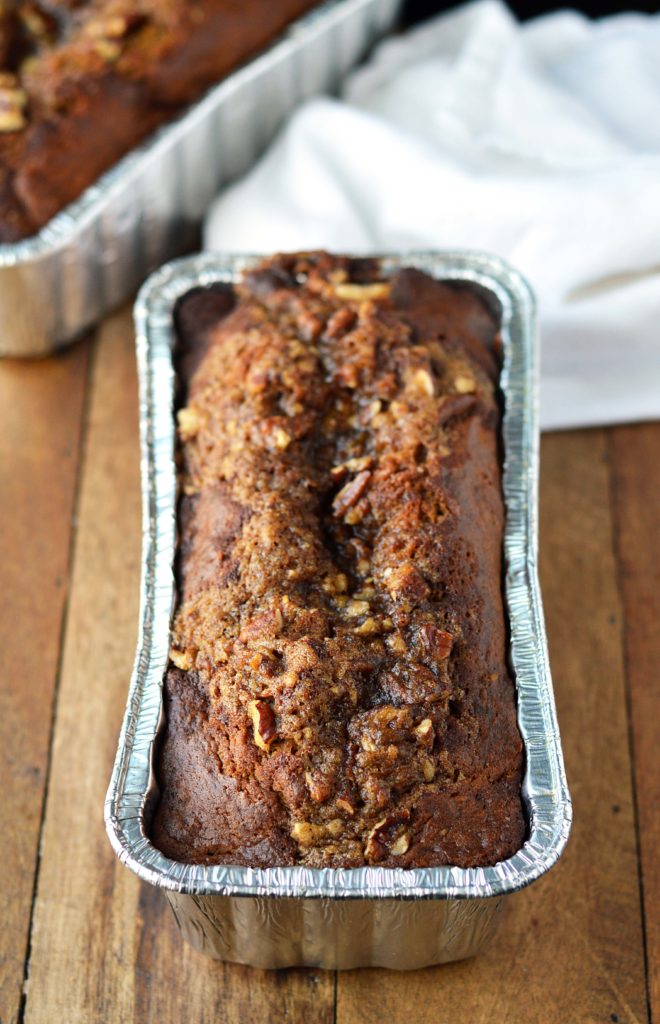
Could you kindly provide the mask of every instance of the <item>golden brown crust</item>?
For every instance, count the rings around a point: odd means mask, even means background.
[[[522,746],[516,723],[514,689],[506,667],[506,634],[501,592],[502,503],[498,449],[497,365],[491,352],[498,326],[475,293],[406,269],[388,283],[374,280],[374,264],[319,254],[273,258],[247,277],[229,314],[227,296],[196,293],[179,311],[183,347],[203,350],[178,416],[182,455],[180,602],[173,628],[166,697],[169,720],[160,765],[162,792],[153,838],[162,851],[185,861],[356,866],[487,865],[513,854],[525,837],[520,790]],[[209,311],[215,303],[224,315],[214,321]],[[246,800],[252,815],[243,827]]]
[[[158,125],[167,120],[280,33],[289,22],[314,5],[315,0],[241,0],[92,0],[49,2],[45,0],[5,0],[0,6],[0,242],[14,241],[36,231]]]

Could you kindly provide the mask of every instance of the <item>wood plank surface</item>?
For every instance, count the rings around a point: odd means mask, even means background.
[[[650,1006],[655,1020],[660,1019],[660,781],[658,746],[658,723],[660,715],[660,423],[618,428],[612,431],[611,452],[613,499],[620,578],[626,625],[626,652],[632,748],[634,756],[648,975]]]
[[[115,750],[135,644],[138,610],[140,534],[136,385],[130,320],[126,314],[113,318],[102,331],[93,365],[88,431],[80,499],[80,517],[71,590],[48,802],[43,839],[43,858],[34,922],[26,1014],[27,1024],[132,1022],[209,1022],[290,1021],[331,1023],[334,992],[333,975],[312,971],[264,972],[210,962],[182,943],[162,895],[142,884],[117,862],[103,829],[102,808]]]
[[[647,1021],[635,835],[624,687],[621,612],[613,553],[606,438],[602,431],[546,436],[542,445],[541,570],[553,674],[575,817],[574,830],[563,858],[547,877],[513,898],[490,948],[472,961],[400,975],[374,970],[338,976],[337,1024],[409,1024],[491,1024],[574,1024]]]
[[[373,970],[334,974],[310,970],[267,972],[209,961],[182,942],[163,897],[118,864],[103,830],[102,807],[123,709],[136,636],[140,551],[140,521],[135,377],[130,320],[125,312],[106,323],[94,348],[83,459],[76,450],[83,414],[86,349],[77,346],[63,359],[20,366],[0,363],[0,447],[4,527],[0,533],[3,667],[7,668],[0,725],[0,764],[12,786],[0,786],[3,819],[16,824],[4,849],[9,927],[0,932],[0,1024],[59,1024],[216,1022],[318,1024],[426,1024],[638,1022],[649,1021],[644,965],[643,892],[651,1002],[658,1006],[658,787],[654,742],[659,702],[657,688],[660,542],[656,523],[660,482],[660,425],[557,434],[544,438],[541,503],[541,567],[553,673],[575,812],[574,831],[562,861],[545,879],[511,899],[491,948],[472,961],[408,973]],[[48,754],[70,541],[70,518],[79,466],[80,488],[51,758]],[[49,770],[25,1003],[20,1002],[42,802]]]
[[[46,361],[3,360],[0,364],[0,658],[2,673],[0,692],[0,817],[2,824],[2,927],[0,931],[0,1023],[13,1024],[19,1017],[52,721],[52,708],[58,668],[62,616],[67,594],[67,577],[87,364],[87,344],[81,343],[63,355]]]

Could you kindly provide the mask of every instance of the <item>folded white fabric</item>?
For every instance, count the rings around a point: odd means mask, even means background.
[[[226,190],[211,207],[206,226],[206,248],[243,253],[317,247],[360,252],[419,247],[487,249],[508,259],[526,275],[539,296],[543,340],[541,418],[546,429],[660,417],[660,16],[622,14],[593,23],[573,12],[560,12],[520,26],[500,0],[479,0],[381,45],[371,63],[348,79],[342,100],[312,99],[297,112],[258,165],[243,179]]]

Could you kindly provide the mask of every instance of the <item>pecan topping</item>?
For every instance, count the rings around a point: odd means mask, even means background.
[[[437,627],[430,623],[425,623],[419,627],[419,638],[425,650],[430,655],[428,659],[421,659],[428,663],[434,663],[440,661],[444,661],[450,656],[454,640],[454,636],[446,631]]]
[[[387,816],[378,821],[369,834],[364,852],[367,860],[371,863],[382,861],[391,856],[402,856],[410,847],[410,837],[404,826],[410,818],[410,811],[404,811],[396,815]]]
[[[326,336],[331,339],[339,336],[353,326],[356,318],[355,312],[348,307],[344,307],[333,314],[328,321],[325,332]]]
[[[348,588],[348,579],[345,573],[339,573],[334,576],[329,576],[324,579],[322,583],[323,590],[327,593],[332,594],[342,594],[346,592]]]
[[[85,32],[91,36],[111,40],[124,40],[143,25],[147,20],[147,16],[143,13],[135,11],[110,16],[103,18],[94,18],[86,23]]]
[[[191,653],[188,651],[182,651],[172,646],[169,653],[169,656],[174,665],[183,671],[188,671],[193,668],[193,659]]]
[[[248,702],[248,712],[253,724],[253,735],[256,746],[268,753],[271,745],[277,734],[275,722],[275,716],[271,706],[264,700],[258,699]]]
[[[123,45],[129,37],[146,22],[147,16],[139,12],[127,12],[123,14],[112,15],[104,18],[94,18],[87,22],[84,29],[85,34],[92,39],[92,47],[107,63],[112,63],[118,60],[122,53]]]
[[[361,302],[370,299],[384,299],[390,296],[390,285],[385,282],[376,282],[369,284],[359,284],[347,282],[345,283],[337,283],[335,286],[335,292],[338,298],[344,301],[357,301]]]
[[[133,33],[143,26],[148,19],[146,14],[138,11],[134,11],[110,18],[106,23],[106,35],[111,38],[125,38]]]
[[[352,817],[355,813],[356,808],[349,798],[345,796],[337,798],[336,803],[337,808]]]
[[[185,442],[193,438],[198,432],[202,424],[198,414],[193,408],[181,408],[177,413],[177,419],[180,439]]]
[[[405,562],[395,568],[391,568],[385,571],[385,584],[392,597],[397,600],[403,599],[409,601],[413,605],[418,603],[428,595],[429,587],[421,573],[410,563]]]
[[[329,836],[335,837],[339,835],[343,827],[343,823],[341,819],[334,819],[324,824],[318,825],[310,822],[302,821],[294,822],[291,832],[292,838],[300,845],[304,847],[308,847],[324,840]]]
[[[406,833],[402,833],[394,842],[390,848],[390,855],[399,856],[407,852],[410,844],[410,836]]]
[[[364,600],[350,600],[346,608],[346,614],[353,618],[357,618],[363,615],[367,615],[370,610],[370,605],[368,601]]]
[[[102,59],[108,63],[113,63],[118,60],[121,55],[121,46],[115,41],[103,38],[94,41],[93,48]]]
[[[269,449],[274,450],[283,451],[287,449],[291,442],[292,438],[289,433],[285,430],[278,418],[272,417],[262,421],[261,428],[265,438],[265,441]]]
[[[343,516],[347,513],[349,509],[357,503],[367,488],[372,475],[369,470],[363,470],[351,481],[347,484],[338,492],[333,501],[333,510],[336,516]]]
[[[19,86],[18,79],[10,73],[0,73],[0,132],[6,133],[19,131],[26,126],[26,120],[24,112],[27,102],[27,93]]]
[[[311,823],[303,821],[294,822],[291,832],[293,839],[302,846],[311,846],[318,836],[319,828]]]
[[[274,432],[274,442],[276,447],[281,450],[285,450],[291,442],[291,437],[283,428],[277,428]]]
[[[380,632],[381,626],[377,619],[369,617],[359,626],[352,631],[357,635],[361,635],[362,636],[375,634]]]
[[[425,369],[417,369],[413,375],[410,381],[413,388],[430,397],[434,396],[435,392],[433,379],[429,371]]]
[[[467,374],[463,374],[456,377],[454,381],[454,387],[456,392],[460,394],[470,394],[475,392],[476,388],[476,383],[473,377],[467,375]]]

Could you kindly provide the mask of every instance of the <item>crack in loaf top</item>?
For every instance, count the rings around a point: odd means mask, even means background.
[[[525,838],[520,789],[522,746],[516,723],[514,689],[506,665],[506,634],[501,588],[503,510],[498,449],[497,324],[485,301],[469,286],[436,281],[412,268],[380,281],[377,262],[316,253],[273,257],[249,272],[234,290],[224,286],[194,291],[177,308],[184,404],[178,413],[181,466],[179,591],[166,684],[167,728],[158,767],[162,793],[154,825],[154,842],[176,860],[257,865],[490,865],[513,854]]]

